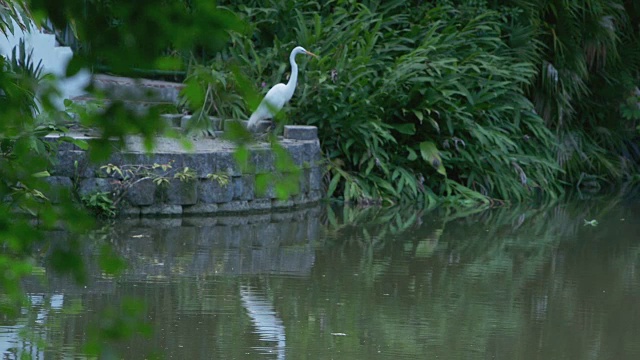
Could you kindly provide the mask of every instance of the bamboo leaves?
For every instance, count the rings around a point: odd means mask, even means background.
[[[281,76],[279,54],[286,54],[295,43],[303,45],[323,55],[318,62],[302,63],[298,89],[286,115],[299,122],[318,126],[321,143],[331,164],[327,184],[330,195],[354,202],[394,202],[421,199],[430,203],[439,197],[448,196],[466,203],[484,201],[490,198],[523,200],[537,194],[554,197],[563,191],[557,177],[576,176],[576,170],[584,167],[620,176],[634,167],[628,165],[618,166],[614,148],[584,149],[592,144],[620,143],[622,137],[603,124],[590,124],[588,129],[601,129],[586,137],[550,131],[562,119],[570,119],[586,105],[574,101],[589,93],[587,74],[593,68],[603,69],[605,51],[628,51],[627,58],[636,63],[640,51],[630,45],[622,49],[611,42],[629,40],[619,34],[620,8],[609,15],[611,4],[594,9],[582,9],[576,0],[558,4],[556,17],[573,19],[570,23],[556,24],[550,39],[539,37],[545,30],[541,9],[552,5],[527,3],[524,14],[519,1],[509,1],[494,8],[487,2],[463,2],[465,6],[453,6],[451,1],[410,3],[404,2],[353,2],[330,0],[325,4],[254,0],[244,3],[247,22],[256,24],[255,36],[260,41],[238,41],[229,52],[249,78],[274,84]],[[588,19],[607,31],[594,38],[587,52],[574,50],[582,45],[566,42],[573,36],[582,36],[577,30],[583,10]],[[556,51],[557,56],[543,60],[546,51]],[[619,145],[632,158],[637,152]],[[614,58],[606,55],[606,64],[615,64]],[[570,166],[571,172],[563,173],[563,166]],[[633,71],[628,79],[638,79]],[[557,50],[553,50],[553,41],[557,41]],[[579,159],[589,156],[589,162]]]
[[[443,164],[442,159],[437,148],[433,142],[429,141],[425,141],[420,143],[420,149],[421,157],[441,174],[446,176],[446,171]]]

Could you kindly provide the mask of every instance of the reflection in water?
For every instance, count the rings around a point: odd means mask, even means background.
[[[63,307],[64,294],[54,293],[49,296],[45,294],[27,294],[28,299],[30,304],[30,308],[23,311],[24,315],[30,312],[31,316],[30,322],[25,316],[15,324],[11,325],[0,325],[0,353],[3,359],[18,359],[25,358],[40,359],[44,358],[44,353],[37,343],[32,339],[45,336],[46,332],[43,327],[47,322],[50,315],[55,316],[52,312],[60,311]]]
[[[168,280],[175,276],[227,275],[232,276],[263,274],[283,274],[295,276],[305,276],[309,274],[314,262],[314,251],[311,244],[319,237],[319,208],[312,208],[301,211],[290,213],[264,214],[239,217],[197,218],[173,219],[165,220],[147,219],[121,223],[113,237],[113,241],[120,254],[128,260],[129,269],[126,276],[129,280]]]
[[[276,353],[279,360],[285,359],[285,328],[282,321],[277,315],[273,306],[266,296],[257,292],[249,286],[241,285],[240,292],[242,303],[256,328],[256,332],[259,336],[261,341],[273,343],[271,347],[255,347],[263,353],[269,354]]]
[[[16,358],[7,348],[25,346],[15,338],[16,327],[42,323],[47,358],[82,357],[81,346],[94,326],[104,322],[102,310],[128,297],[140,298],[147,306],[144,317],[155,329],[150,338],[137,337],[116,347],[123,358],[206,359],[263,359],[269,357],[300,359],[405,359],[428,358],[457,359],[635,359],[640,358],[640,330],[637,324],[640,293],[640,203],[582,201],[541,208],[506,208],[464,213],[442,210],[424,213],[414,209],[312,209],[290,214],[264,214],[257,217],[155,220],[118,224],[117,228],[87,237],[87,259],[101,244],[109,243],[131,264],[121,278],[105,277],[90,260],[87,267],[94,281],[85,288],[74,286],[56,277],[48,276],[49,289],[34,281],[25,281],[25,288],[33,294],[65,294],[54,302],[50,295],[42,306],[48,310],[38,317],[38,308],[18,321],[0,323],[0,337],[11,344],[3,347],[3,357]],[[598,221],[597,226],[585,226],[585,219]],[[31,350],[30,354],[41,354],[42,349]]]

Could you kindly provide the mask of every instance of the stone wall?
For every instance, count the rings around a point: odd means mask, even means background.
[[[88,153],[69,143],[64,143],[58,148],[57,161],[48,180],[56,188],[76,189],[80,196],[106,191],[116,198],[122,193],[119,209],[122,215],[129,217],[164,215],[172,216],[278,210],[317,203],[323,196],[321,189],[320,149],[316,128],[308,126],[287,126],[279,142],[289,154],[299,171],[297,186],[292,186],[288,189],[292,195],[286,200],[277,198],[274,186],[270,184],[265,191],[259,193],[255,180],[266,179],[275,171],[275,155],[268,144],[256,144],[249,148],[249,166],[240,167],[234,157],[235,146],[230,142],[218,139],[196,139],[192,149],[186,150],[178,140],[167,138],[157,138],[153,153],[146,153],[140,138],[133,137],[128,139],[124,148],[112,154],[108,161],[101,163],[89,162]],[[168,177],[169,185],[158,185],[149,178],[145,179],[141,176],[127,180],[118,174],[107,174],[102,166],[111,164],[122,169],[133,166],[151,166],[155,164],[170,164],[174,172]],[[182,181],[173,177],[175,172],[190,168],[196,176],[192,180]],[[76,138],[92,142],[92,137],[77,134]]]

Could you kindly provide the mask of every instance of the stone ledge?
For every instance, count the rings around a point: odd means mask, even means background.
[[[284,129],[284,139],[301,140],[314,140],[318,138],[317,127],[313,126],[291,125],[286,125]]]
[[[152,216],[156,215],[171,216],[179,216],[183,214],[183,210],[181,205],[157,204],[152,204],[154,205],[140,207],[140,212],[142,216]]]
[[[309,139],[312,135],[318,136],[314,127],[294,126],[287,129],[287,136],[303,139],[281,138],[280,143],[291,156],[296,166],[300,169],[299,180],[291,188],[291,198],[284,200],[276,199],[274,185],[270,184],[263,193],[258,192],[257,185],[260,176],[270,176],[275,170],[275,156],[268,144],[262,143],[250,145],[247,168],[240,168],[234,158],[234,145],[228,141],[209,139],[197,139],[189,150],[182,147],[182,143],[176,139],[156,138],[156,152],[147,153],[140,138],[133,137],[127,138],[125,147],[119,152],[114,152],[107,161],[99,164],[90,163],[87,152],[68,142],[58,148],[56,163],[50,171],[53,175],[50,180],[52,187],[76,189],[82,195],[100,192],[118,193],[123,190],[127,191],[121,204],[121,214],[126,217],[202,215],[233,213],[277,211],[304,206],[318,202],[322,197],[321,190],[322,172],[317,163],[321,156],[318,138]],[[126,189],[130,182],[124,175],[108,174],[99,167],[110,163],[116,166],[135,165],[150,167],[154,164],[171,164],[172,168],[166,176],[172,185],[159,186],[150,179],[144,180]],[[192,181],[180,182],[174,178],[173,173],[186,167],[192,170],[195,177]],[[168,125],[176,125],[178,116],[165,116]],[[78,133],[76,139],[91,141],[96,138]],[[46,137],[50,141],[55,141],[57,136]],[[135,176],[148,176],[141,173]]]

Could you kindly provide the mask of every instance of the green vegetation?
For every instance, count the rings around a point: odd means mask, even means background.
[[[4,324],[14,324],[27,301],[21,286],[22,279],[43,268],[62,276],[69,275],[81,284],[87,281],[85,269],[89,265],[80,256],[86,244],[80,244],[78,236],[95,227],[95,218],[81,206],[82,200],[96,210],[108,216],[112,215],[114,200],[104,194],[91,194],[77,200],[70,191],[59,192],[48,181],[52,156],[60,143],[44,141],[43,136],[52,133],[67,133],[70,116],[55,109],[52,100],[57,91],[39,64],[33,62],[29,53],[18,47],[12,61],[0,56],[0,184],[0,311]],[[72,58],[66,73],[71,76],[83,67],[91,69],[97,65],[106,66],[125,75],[137,67],[146,68],[172,69],[181,65],[166,50],[172,48],[187,52],[198,47],[213,51],[219,51],[227,39],[226,31],[241,24],[230,14],[219,10],[208,0],[190,0],[188,9],[180,2],[165,1],[165,6],[159,6],[156,1],[129,1],[39,0],[27,1],[0,1],[0,33],[11,34],[19,28],[32,26],[25,19],[33,18],[38,25],[48,18],[56,29],[71,29],[87,50]],[[75,120],[81,127],[95,129],[102,137],[88,147],[92,160],[106,160],[112,147],[111,138],[122,143],[128,134],[142,135],[149,147],[153,146],[154,137],[164,131],[165,123],[159,117],[157,108],[142,115],[126,107],[121,101],[100,105],[101,111],[78,111]],[[140,330],[134,326],[119,326],[119,315],[139,326],[143,321],[130,315],[139,310],[113,304],[116,310],[104,317],[103,324],[96,324],[96,338],[87,350],[89,354],[106,355],[114,350],[110,348],[111,342]],[[109,250],[111,245],[102,239],[98,245],[100,260],[96,262],[106,275],[115,275],[122,269],[121,260]],[[52,241],[46,232],[61,229],[73,235],[64,241]],[[62,136],[59,142],[69,141],[82,148],[87,148],[87,144]],[[177,178],[187,181],[192,174],[188,171],[181,171]],[[94,89],[88,89],[99,99],[102,95]],[[121,20],[117,25],[112,21],[116,18]]]
[[[95,192],[97,193],[88,194],[81,197],[82,204],[88,209],[94,213],[97,217],[102,218],[112,218],[116,216],[116,208],[113,201],[110,197],[110,194],[107,192]]]
[[[220,117],[236,117],[248,114],[257,101],[248,96],[249,107],[242,112],[240,99],[233,94],[243,92],[241,84],[248,79],[264,91],[287,76],[286,54],[298,43],[322,56],[319,61],[302,62],[301,79],[293,101],[286,109],[285,120],[318,126],[329,169],[328,193],[348,201],[391,203],[406,200],[423,200],[430,204],[443,200],[459,204],[498,201],[516,202],[535,197],[557,197],[568,187],[601,186],[632,180],[638,169],[638,86],[640,79],[640,35],[637,26],[640,10],[630,2],[597,0],[583,1],[469,1],[463,0],[423,1],[308,2],[255,0],[222,2],[249,23],[249,30],[231,34],[231,45],[218,55],[206,58],[203,65],[192,65],[188,82],[202,77],[204,73],[217,78],[211,96],[225,103],[211,112]],[[233,73],[242,73],[244,78],[234,82]]]
[[[514,0],[362,1],[331,0],[324,2],[283,0],[215,1],[139,0],[16,0],[0,2],[0,31],[6,35],[16,30],[12,21],[32,17],[38,25],[48,18],[54,29],[69,31],[78,39],[78,50],[67,71],[69,77],[83,68],[105,68],[122,75],[138,74],[140,69],[155,69],[159,75],[187,69],[183,105],[197,117],[246,118],[268,87],[287,78],[287,53],[298,44],[322,56],[318,61],[300,60],[301,74],[295,97],[279,121],[317,125],[326,159],[328,194],[346,201],[368,203],[420,202],[430,206],[443,202],[462,206],[558,197],[568,188],[598,188],[638,180],[640,157],[639,135],[640,113],[640,7],[635,2],[619,0]],[[81,207],[71,193],[56,193],[47,182],[51,158],[59,143],[42,141],[43,135],[66,132],[70,116],[55,109],[51,101],[56,89],[23,47],[17,47],[13,61],[0,58],[0,308],[3,317],[15,317],[24,301],[19,281],[44,262],[59,272],[86,282],[77,236],[63,243],[44,244],[43,230],[63,228],[76,235],[94,227],[94,218]],[[102,136],[88,148],[93,161],[107,160],[113,138],[123,143],[126,135],[140,134],[149,148],[166,127],[156,107],[142,115],[118,101],[96,105],[101,111],[85,111],[75,105],[79,126],[96,130]],[[272,140],[280,173],[261,176],[255,187],[262,191],[275,182],[277,196],[284,197],[298,186],[285,151]],[[229,132],[240,147],[235,159],[246,166],[250,136],[238,126]],[[102,194],[90,194],[83,201],[108,215],[118,200]],[[118,261],[107,250],[101,265],[106,274],[116,273]],[[173,178],[188,182],[194,175],[187,168],[171,174]],[[211,181],[228,181],[223,174],[212,174]],[[169,176],[153,176],[158,183],[168,183]],[[61,137],[83,148],[88,144]],[[112,340],[124,334],[108,333]],[[88,89],[99,99],[104,94]]]

